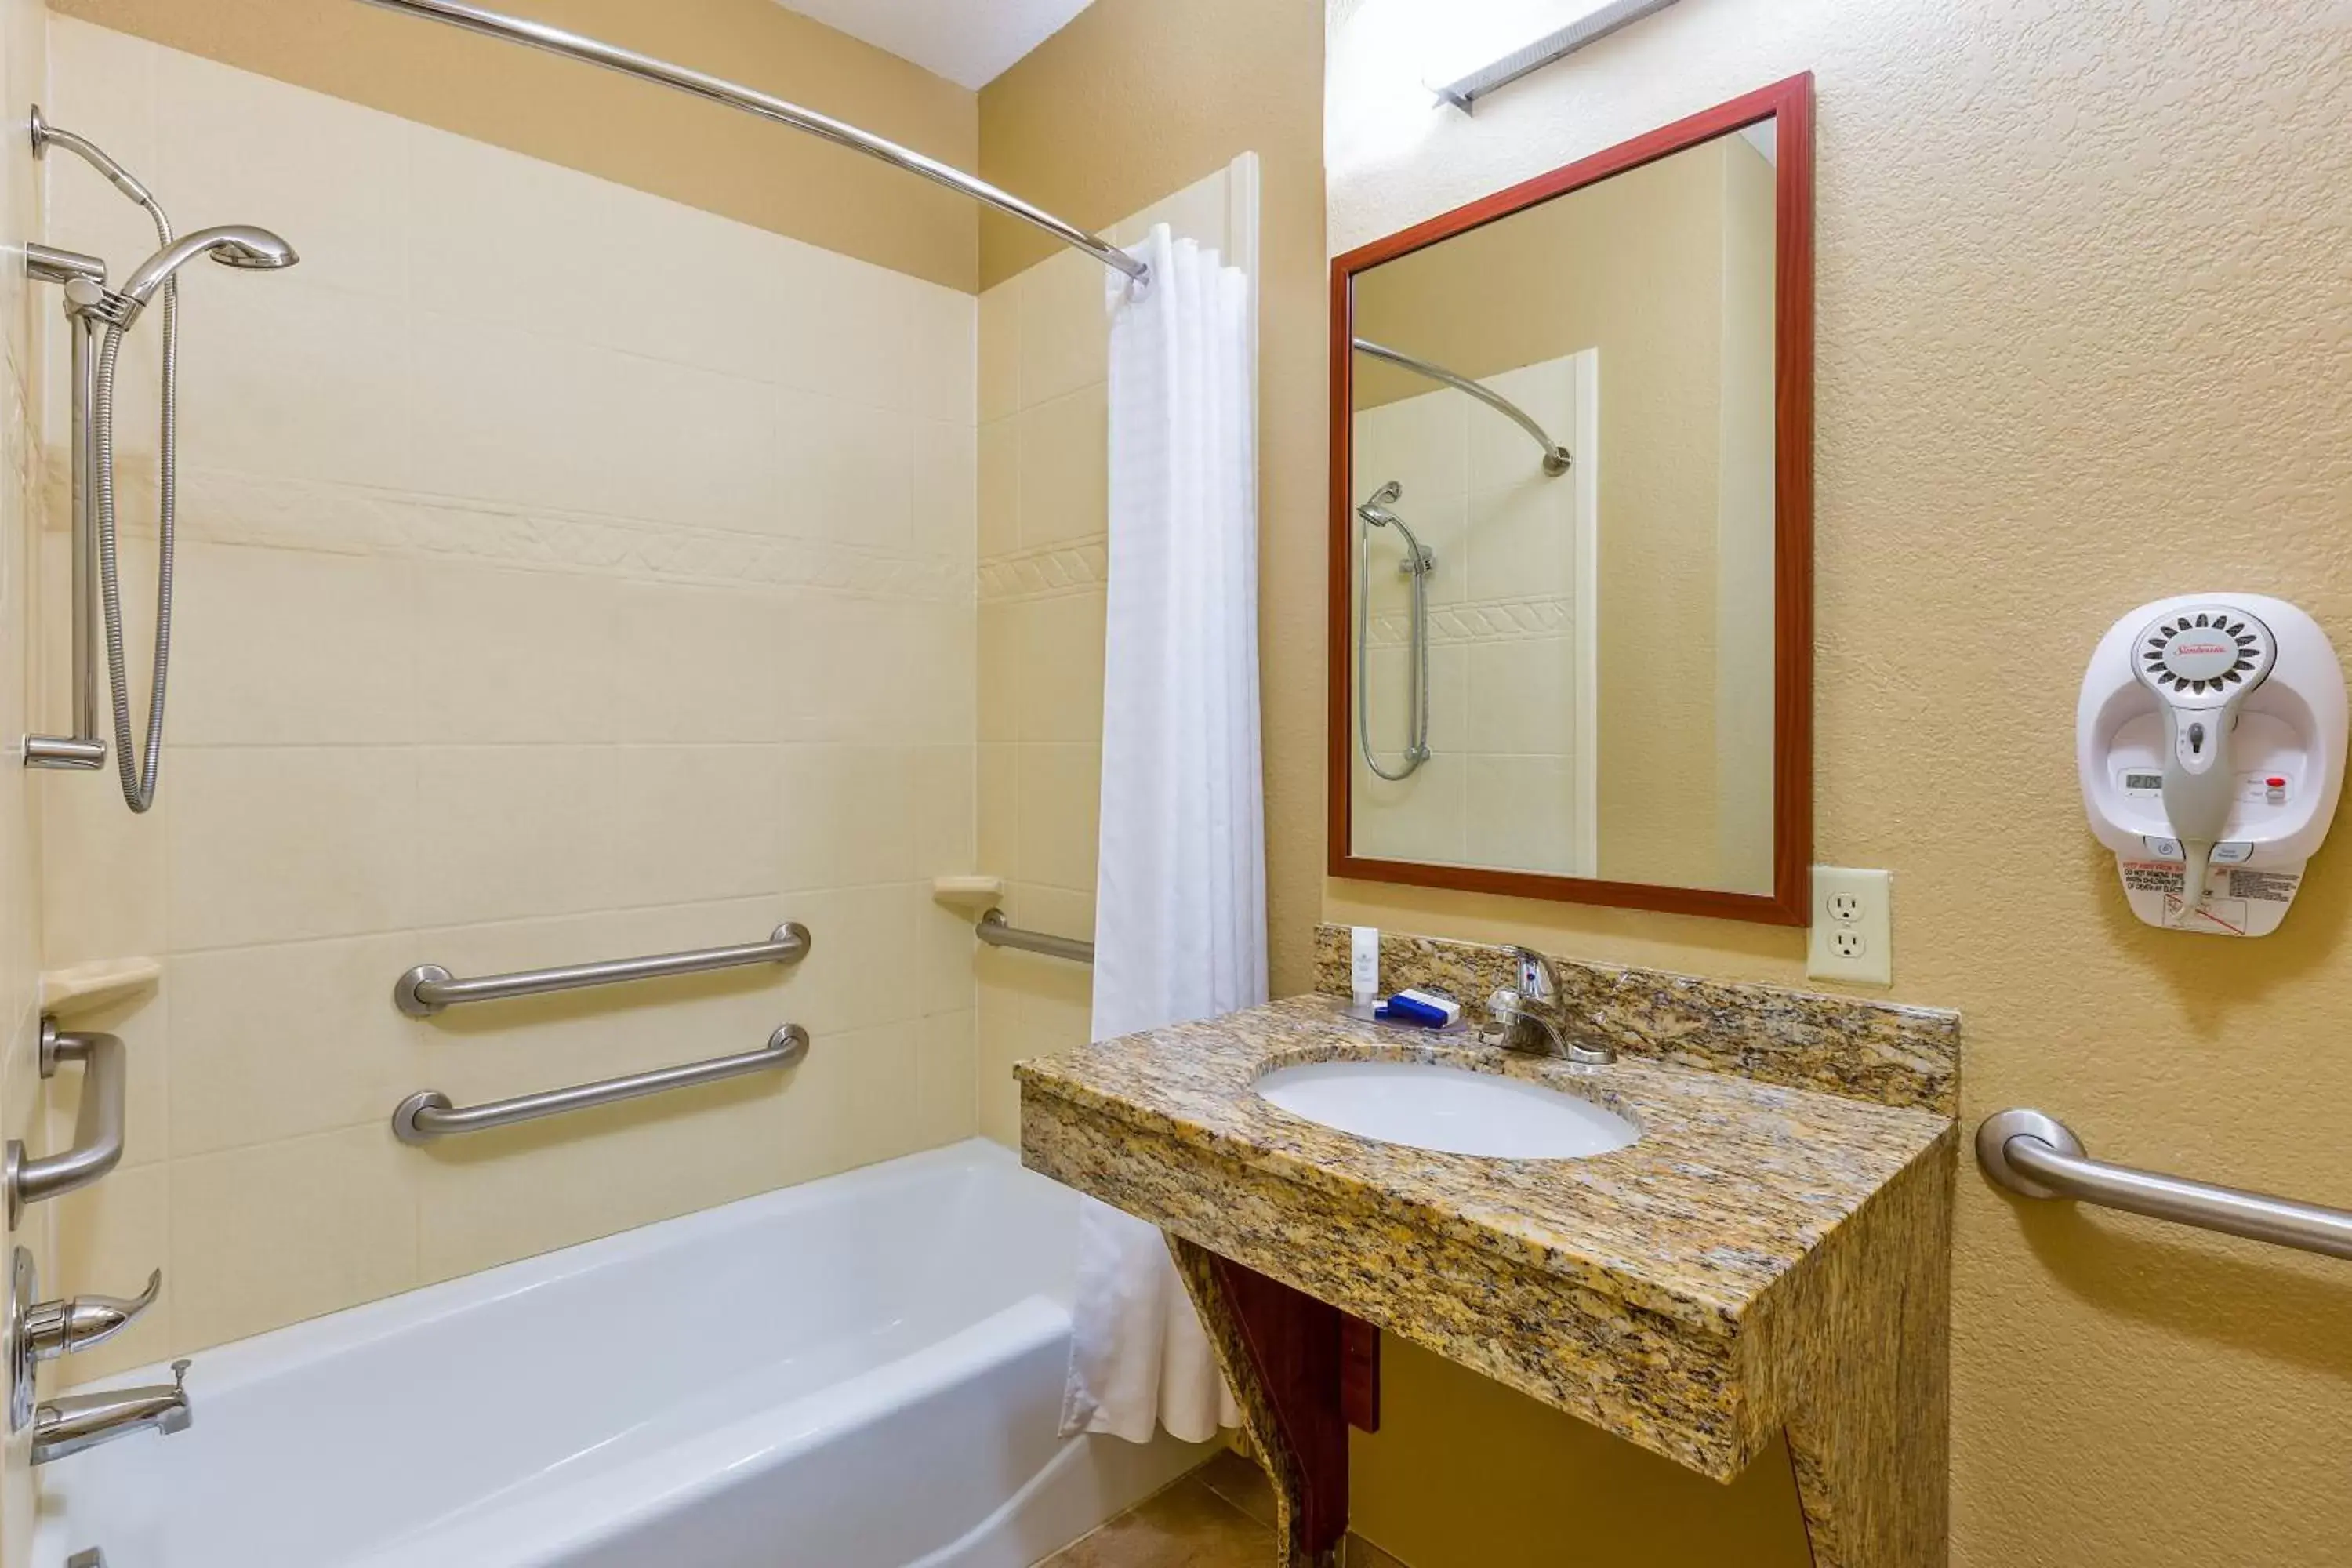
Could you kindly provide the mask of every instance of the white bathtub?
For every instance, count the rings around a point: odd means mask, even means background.
[[[195,1424],[170,1438],[144,1433],[43,1467],[35,1568],[59,1568],[73,1552],[101,1545],[111,1568],[1025,1568],[1206,1457],[1169,1438],[1144,1448],[1101,1437],[1059,1440],[1055,1431],[1067,1351],[1076,1198],[977,1140],[741,1202],[408,1294],[198,1354],[188,1380]],[[152,1368],[109,1383],[168,1380]]]

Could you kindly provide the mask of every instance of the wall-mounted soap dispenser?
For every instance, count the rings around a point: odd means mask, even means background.
[[[2117,621],[2099,644],[2084,677],[2078,705],[2078,773],[2093,831],[2117,856],[2123,889],[2134,912],[2148,924],[2215,935],[2260,937],[2277,928],[2294,897],[2306,862],[2327,835],[2341,788],[2347,741],[2347,686],[2336,650],[2311,616],[2283,600],[2243,593],[2180,595],[2143,605]]]

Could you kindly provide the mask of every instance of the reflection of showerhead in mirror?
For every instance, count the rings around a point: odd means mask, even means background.
[[[1384,484],[1370,498],[1356,509],[1361,521],[1379,527],[1402,526],[1394,513],[1389,510],[1383,503],[1395,501],[1402,497],[1402,487],[1398,481],[1391,479]]]

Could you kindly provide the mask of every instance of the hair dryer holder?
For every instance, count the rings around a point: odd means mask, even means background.
[[[2177,595],[2141,606],[2117,620],[2097,647],[2084,679],[2078,707],[2078,776],[2092,830],[2116,857],[2123,890],[2135,914],[2148,925],[2220,936],[2261,936],[2277,928],[2291,905],[2308,861],[2326,836],[2341,791],[2347,737],[2347,688],[2336,649],[2313,618],[2285,601],[2248,593]],[[2231,797],[2224,821],[2206,837],[2186,841],[2167,813],[2166,773],[2174,738],[2159,692],[2180,689],[2179,681],[2141,679],[2144,660],[2154,677],[2162,651],[2160,632],[2217,609],[2258,623],[2275,647],[2266,675],[2242,697],[2231,689],[2231,712],[2207,707],[2204,722],[2217,725]],[[2202,863],[2202,896],[2186,886],[2189,871]],[[2200,680],[2196,699],[2217,700],[2223,683],[2216,678],[2210,695]]]

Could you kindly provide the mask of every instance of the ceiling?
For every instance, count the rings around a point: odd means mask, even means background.
[[[1091,0],[778,0],[792,10],[909,60],[971,90],[984,86],[1085,9]]]

